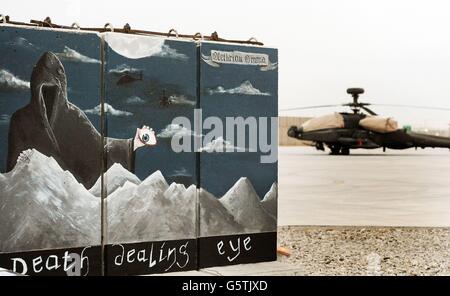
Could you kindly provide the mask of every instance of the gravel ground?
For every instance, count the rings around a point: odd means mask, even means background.
[[[335,226],[279,226],[278,244],[287,248],[293,253],[290,257],[279,256],[280,261],[296,265],[306,275],[450,275],[450,228],[406,227],[357,227]]]

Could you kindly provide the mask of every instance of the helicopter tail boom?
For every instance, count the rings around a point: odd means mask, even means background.
[[[417,133],[412,132],[407,134],[409,134],[409,135],[412,139],[416,147],[427,148],[425,147],[440,148],[449,148],[450,150],[450,138],[448,137],[436,136]]]

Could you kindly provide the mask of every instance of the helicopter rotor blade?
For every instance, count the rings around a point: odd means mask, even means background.
[[[387,107],[406,108],[423,109],[443,111],[450,111],[450,108],[437,107],[431,106],[408,105],[396,104],[382,104],[360,103],[356,104],[352,103],[348,103],[344,104],[333,104],[323,105],[307,106],[290,108],[280,109],[279,112],[293,111],[298,110],[317,109],[321,108],[336,107],[342,107],[359,108],[363,109],[371,115],[377,115],[376,113],[367,107],[365,107],[369,105],[374,106]]]
[[[310,106],[298,107],[282,109],[278,110],[281,112],[290,111],[299,110],[314,109],[318,108],[335,107],[339,107],[344,105],[338,104],[332,104],[330,105],[322,105]]]
[[[446,108],[430,106],[409,105],[394,104],[371,104],[375,106],[388,107],[407,108],[421,109],[425,109],[443,111],[450,111],[450,108]]]
[[[360,106],[360,108],[361,108],[367,112],[371,115],[373,116],[377,116],[377,113],[376,113],[367,107],[363,106]]]

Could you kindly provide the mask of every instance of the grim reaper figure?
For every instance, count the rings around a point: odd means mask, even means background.
[[[45,52],[41,57],[33,69],[30,82],[31,94],[31,99],[29,104],[15,112],[11,118],[9,134],[9,142],[7,164],[7,172],[13,169],[20,153],[25,150],[33,148],[48,156],[52,156],[62,168],[71,172],[77,180],[87,188],[91,187],[101,174],[103,157],[106,157],[106,163],[108,167],[115,163],[119,163],[125,168],[134,171],[134,152],[138,147],[156,145],[156,138],[153,131],[146,126],[137,129],[135,138],[123,139],[102,138],[101,134],[96,130],[83,111],[67,100],[67,82],[64,68],[56,55],[50,52]]]

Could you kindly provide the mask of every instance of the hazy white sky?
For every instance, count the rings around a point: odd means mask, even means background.
[[[223,38],[246,39],[253,37],[279,49],[279,88],[280,108],[344,102],[349,98],[344,91],[351,86],[364,87],[367,93],[361,99],[375,103],[407,104],[435,106],[450,108],[450,2],[434,0],[376,0],[320,0],[280,1],[254,0],[199,1],[107,1],[81,0],[39,1],[9,0],[2,3],[0,13],[10,15],[13,20],[27,21],[32,18],[42,20],[49,15],[55,23],[70,24],[76,20],[81,26],[103,26],[107,21],[120,28],[128,21],[132,27],[165,32],[174,27],[181,33],[192,33],[200,32],[206,35],[216,30]],[[401,124],[427,125],[445,128],[450,122],[450,112],[426,111],[373,107],[381,114],[397,117]],[[325,109],[317,111],[282,113],[288,115],[316,115],[333,111]]]

